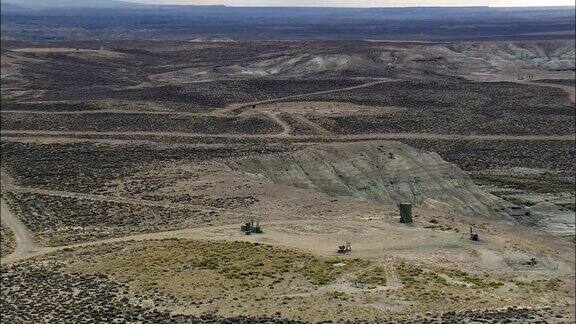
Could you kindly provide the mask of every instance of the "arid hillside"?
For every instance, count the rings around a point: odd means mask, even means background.
[[[388,205],[410,202],[416,205],[437,208],[443,212],[469,216],[482,215],[487,217],[496,215],[496,209],[501,207],[497,198],[481,191],[466,174],[453,165],[442,160],[438,155],[416,150],[404,144],[391,142],[364,142],[351,144],[321,144],[291,153],[251,157],[227,163],[232,169],[243,172],[262,175],[276,183],[290,185],[300,188],[315,189],[332,196],[351,196],[379,202]],[[497,216],[505,217],[504,213]]]
[[[490,42],[484,43],[388,44],[384,42],[374,42],[358,47],[341,48],[337,50],[327,47],[306,48],[273,54],[242,64],[213,67],[209,69],[201,68],[188,68],[154,76],[154,80],[185,82],[223,78],[254,78],[273,77],[286,78],[391,77],[400,73],[416,75],[424,72],[458,76],[464,76],[476,73],[509,73],[515,71],[533,70],[574,72],[575,52],[574,41],[557,41],[555,42]]]

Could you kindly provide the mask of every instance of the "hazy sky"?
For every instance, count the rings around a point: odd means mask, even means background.
[[[233,6],[297,6],[342,7],[395,7],[418,6],[490,6],[498,7],[507,6],[574,6],[574,0],[123,0],[128,1],[144,3],[165,4],[189,4],[206,5],[217,4]]]

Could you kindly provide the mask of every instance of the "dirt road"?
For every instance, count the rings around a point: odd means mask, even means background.
[[[419,224],[408,226],[401,224],[395,218],[371,221],[350,219],[342,219],[336,224],[331,220],[285,220],[265,222],[260,223],[264,230],[263,234],[246,236],[239,229],[239,224],[196,228],[132,235],[58,247],[47,247],[12,255],[2,259],[2,265],[7,265],[24,260],[45,255],[65,249],[72,249],[121,242],[179,238],[183,239],[256,242],[286,248],[294,249],[326,257],[335,256],[338,243],[352,240],[354,249],[353,257],[370,257],[385,260],[396,259],[421,260],[425,263],[446,266],[450,265],[462,267],[465,271],[483,271],[509,274],[511,270],[505,262],[505,258],[519,258],[514,254],[496,254],[491,251],[498,251],[504,247],[507,240],[503,238],[504,230],[510,230],[511,225],[502,224],[502,232],[491,234],[485,233],[481,244],[477,244],[467,239],[467,233],[443,232],[426,228]],[[572,270],[571,263],[558,260],[560,268],[548,269],[558,275],[569,275]],[[402,284],[393,268],[386,268],[391,287],[398,287]],[[530,231],[525,233],[532,238]],[[450,259],[446,259],[446,254],[450,255]]]
[[[3,189],[15,192],[29,193],[60,197],[66,197],[98,201],[115,202],[128,204],[141,205],[156,207],[187,209],[191,209],[209,212],[212,211],[217,211],[242,216],[246,216],[246,214],[232,211],[228,209],[192,204],[185,204],[171,203],[147,200],[122,197],[107,196],[74,192],[41,189],[37,188],[28,188],[14,186]]]
[[[234,113],[234,110],[249,107],[255,105],[267,104],[285,100],[305,97],[310,96],[333,93],[337,92],[346,91],[368,87],[379,84],[394,81],[392,80],[387,79],[381,80],[373,81],[358,85],[354,86],[347,87],[328,90],[315,92],[292,95],[270,99],[244,103],[233,104],[226,107],[220,110],[218,110],[213,114],[227,114]]]
[[[278,116],[278,113],[276,113],[265,111],[267,112],[263,112],[282,127],[282,132],[277,135],[286,136],[290,136],[292,131],[292,127]]]
[[[265,230],[265,234],[248,236],[244,235],[239,229],[239,224],[216,226],[139,234],[56,247],[45,247],[10,256],[2,259],[2,264],[8,264],[68,248],[76,248],[111,243],[176,238],[210,240],[222,240],[260,242],[273,245],[308,251],[320,255],[336,255],[336,242],[355,238],[354,243],[355,256],[364,256],[385,255],[391,252],[405,254],[407,250],[416,253],[427,253],[431,250],[440,249],[450,249],[463,250],[455,243],[461,241],[462,234],[450,233],[431,239],[432,230],[423,228],[408,228],[399,224],[395,220],[390,222],[380,221],[368,224],[364,221],[358,220],[341,220],[338,225],[334,226],[332,220],[284,220],[264,222],[259,223]],[[490,239],[486,237],[486,244],[500,246],[501,242],[498,238]],[[328,226],[336,227],[337,231],[318,234],[318,229],[324,229]],[[412,233],[407,240],[406,231]]]
[[[320,135],[331,135],[331,132],[330,132],[324,128],[317,124],[311,121],[307,118],[302,115],[296,114],[292,114],[291,117],[301,123],[308,126],[309,127],[315,131]]]
[[[10,255],[4,258],[8,260],[13,259],[17,259],[21,257],[26,256],[40,249],[40,247],[34,242],[33,235],[21,221],[12,213],[7,204],[3,199],[0,199],[1,203],[1,220],[3,224],[10,228],[14,235],[17,245],[16,250]]]
[[[64,138],[68,137],[95,136],[144,136],[167,137],[200,138],[225,138],[248,139],[291,139],[301,141],[330,140],[337,141],[360,140],[369,140],[420,139],[457,140],[537,140],[560,141],[575,141],[575,134],[563,135],[488,135],[421,133],[381,133],[367,134],[345,135],[287,135],[283,133],[275,134],[232,134],[228,133],[216,134],[191,133],[179,132],[158,132],[136,131],[123,132],[121,131],[108,131],[104,132],[92,131],[55,131],[33,130],[1,130],[0,135],[7,137],[11,137],[21,135],[35,135],[39,137],[46,136],[47,138],[60,136]]]
[[[252,102],[232,104],[212,112],[204,113],[182,112],[169,111],[127,110],[112,109],[106,110],[60,111],[34,111],[6,110],[1,112],[7,113],[26,114],[134,114],[161,115],[186,116],[200,117],[205,116],[217,116],[221,117],[244,112],[243,108],[252,113],[251,106],[266,104],[292,99],[321,94],[326,94],[363,88],[391,81],[387,79],[368,82],[360,85],[323,91],[292,95],[288,96]],[[387,139],[406,139],[415,138],[438,139],[452,139],[456,136],[460,139],[507,139],[511,136],[505,135],[459,135],[437,134],[406,133],[384,134],[380,137],[375,137],[371,134],[353,135],[329,135],[331,133],[300,115],[299,120],[316,130],[320,134],[315,137],[326,136],[345,138],[366,138],[364,137]],[[216,135],[185,133],[170,133],[180,136],[191,136],[252,138],[251,137],[261,138],[264,137],[291,137],[292,127],[278,116],[278,113],[267,111],[261,112],[265,115],[269,117],[281,127],[282,131],[276,134],[253,135],[245,134],[222,134]],[[512,82],[527,85],[533,85],[545,87],[559,88],[566,92],[572,104],[576,102],[576,87],[558,84],[533,81],[513,80]],[[139,134],[144,133],[157,136],[163,136],[164,133],[152,132],[113,132],[120,135],[127,135],[128,133]],[[533,135],[541,138],[536,138],[524,137],[532,139],[547,139],[551,140],[553,136],[543,136]],[[2,131],[3,134],[11,134],[7,132],[19,132],[17,131]],[[97,132],[101,134],[111,134],[112,132]],[[51,131],[40,131],[44,133],[48,133]],[[19,131],[22,132],[34,132],[32,131]],[[86,132],[73,132],[76,133],[88,133]],[[519,138],[509,138],[512,139],[521,139]]]

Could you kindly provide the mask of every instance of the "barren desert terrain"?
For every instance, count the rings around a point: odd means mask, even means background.
[[[8,323],[151,322],[155,323],[234,322],[288,323],[325,321],[391,323],[535,322],[566,323],[574,322],[575,142],[574,69],[575,50],[573,40],[454,42],[318,41],[221,41],[198,39],[194,41],[3,41],[1,129],[2,161],[2,320]],[[400,223],[399,203],[412,203],[413,224]],[[246,235],[240,227],[253,219],[263,232]],[[336,251],[348,241],[353,249],[345,254]],[[471,231],[479,235],[479,241],[470,240]]]

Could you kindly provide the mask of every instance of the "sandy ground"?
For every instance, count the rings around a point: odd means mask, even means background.
[[[364,220],[304,220],[261,222],[264,234],[246,235],[240,231],[240,224],[133,235],[59,247],[39,248],[2,259],[3,265],[31,257],[42,255],[67,248],[79,247],[126,241],[177,238],[257,242],[300,250],[320,256],[341,256],[337,252],[337,247],[347,241],[352,242],[353,253],[348,255],[352,258],[358,257],[379,258],[397,258],[428,266],[455,267],[476,273],[485,271],[501,274],[509,274],[514,271],[517,275],[533,278],[538,275],[558,275],[563,276],[572,274],[573,268],[568,259],[564,260],[551,257],[547,266],[531,269],[529,266],[514,268],[509,265],[529,261],[531,257],[542,257],[536,252],[506,250],[513,239],[494,234],[482,234],[481,243],[469,240],[468,232],[441,231],[425,228],[421,222],[417,222],[412,225],[401,224],[395,216],[380,219]]]

